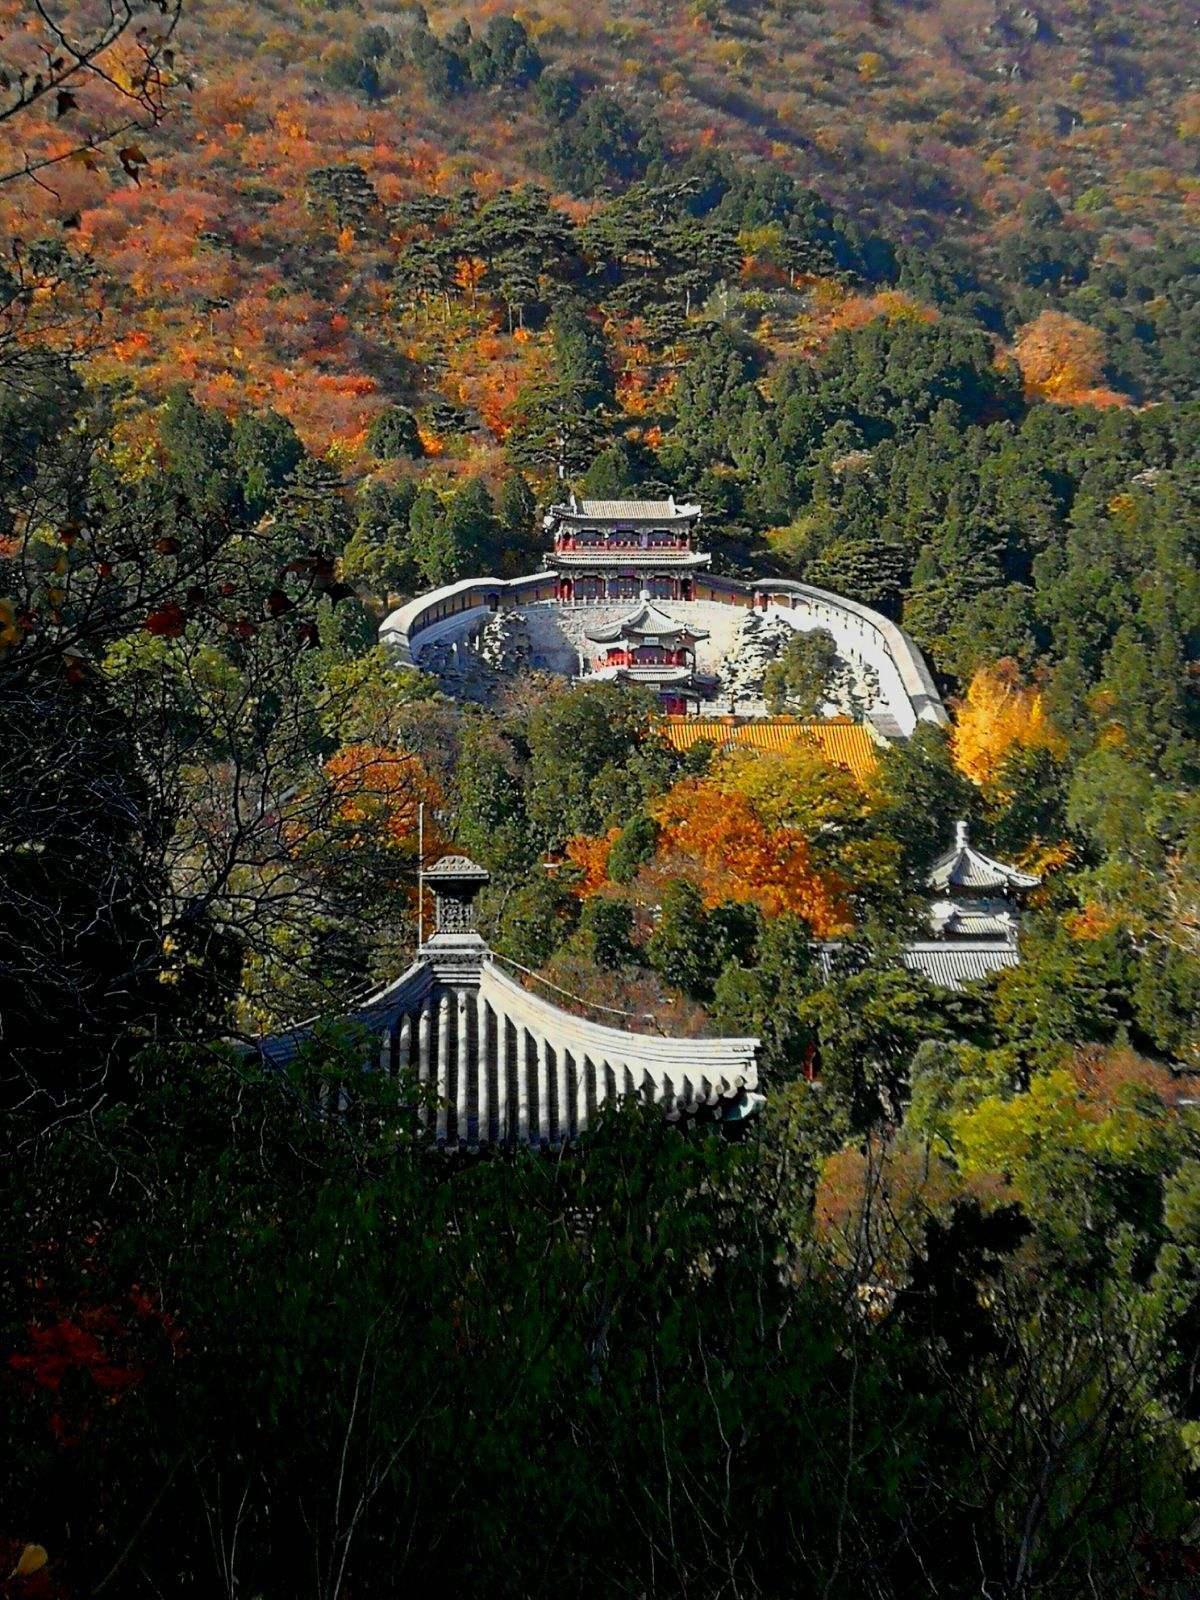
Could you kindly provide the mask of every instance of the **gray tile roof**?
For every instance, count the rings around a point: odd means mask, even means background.
[[[1041,879],[987,856],[970,845],[966,823],[958,822],[956,844],[936,860],[931,870],[928,881],[930,887],[944,891],[954,888],[988,890],[1027,889],[1037,887]]]
[[[920,942],[906,947],[901,956],[908,970],[921,973],[933,983],[945,988],[960,989],[967,983],[1019,965],[1019,953],[1015,944],[1002,944],[984,941],[976,942],[963,940],[952,942]]]
[[[579,1016],[528,989],[502,970],[481,940],[469,946],[456,936],[438,934],[423,949],[404,976],[358,1006],[346,1019],[366,1029],[366,1060],[386,1075],[413,1072],[437,1103],[417,1110],[431,1140],[446,1148],[468,1149],[489,1143],[517,1143],[551,1148],[583,1134],[604,1103],[632,1094],[658,1104],[670,1121],[708,1109],[720,1118],[740,1119],[764,1103],[757,1091],[758,1038],[747,1036],[693,1039],[617,1028]],[[313,1021],[258,1042],[262,1058],[274,1068],[284,1068],[313,1037]]]
[[[961,990],[967,983],[1020,964],[1019,948],[1015,943],[984,939],[974,940],[916,940],[899,953],[904,966],[910,971],[921,973],[931,982],[941,987]],[[819,947],[818,958],[823,976],[828,981],[832,972],[835,957],[840,947],[837,942],[828,942]]]
[[[547,564],[555,569],[573,567],[587,569],[603,567],[621,567],[653,570],[670,566],[695,568],[707,566],[711,561],[710,553],[671,548],[614,550],[598,544],[595,549],[569,551],[555,550],[546,553]]]
[[[978,910],[958,905],[942,917],[936,909],[931,919],[934,931],[941,937],[952,936],[957,938],[994,939],[1005,939],[1011,936],[1013,924],[1009,915],[983,910]]]
[[[582,499],[572,496],[568,502],[551,507],[549,514],[550,521],[559,517],[593,519],[604,521],[634,521],[659,520],[674,521],[698,517],[702,509],[698,504],[677,502],[672,498],[665,500],[633,499]]]
[[[365,1028],[373,1035],[387,1025],[402,1008],[416,1004],[428,993],[432,985],[432,979],[426,963],[417,961],[400,977],[347,1012],[343,1020],[349,1024]],[[274,1035],[260,1039],[257,1045],[260,1054],[271,1065],[279,1069],[288,1065],[313,1038],[318,1019],[312,1018]]]
[[[660,518],[676,519],[698,515],[701,508],[697,505],[682,504],[669,500],[616,500],[582,499],[577,502],[578,513],[586,517],[618,520],[626,518],[637,519],[649,519]]]
[[[603,643],[613,642],[629,634],[653,637],[671,637],[686,635],[697,640],[707,639],[709,635],[706,630],[692,628],[687,623],[676,620],[651,603],[644,602],[616,622],[586,630],[586,637],[594,642]]]

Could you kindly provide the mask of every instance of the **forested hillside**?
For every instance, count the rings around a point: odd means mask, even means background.
[[[1066,399],[1107,388],[1142,400],[1189,394],[1196,368],[1195,172],[1200,104],[1188,78],[1195,22],[1185,4],[1129,7],[1053,0],[1036,8],[987,3],[621,6],[506,13],[498,7],[223,7],[205,0],[184,15],[172,54],[171,117],[138,144],[131,169],[90,156],[57,166],[42,184],[6,185],[0,203],[7,224],[36,235],[48,219],[104,269],[107,316],[95,355],[97,371],[163,387],[181,378],[219,406],[269,405],[294,418],[307,442],[361,456],[369,423],[390,401],[419,406],[428,436],[451,458],[486,456],[512,425],[515,393],[540,377],[549,358],[536,282],[564,277],[602,308],[611,364],[624,377],[626,410],[654,426],[658,381],[671,372],[679,310],[700,308],[748,331],[767,354],[810,353],[836,328],[916,305],[977,320],[1006,347],[1024,327],[1030,383]],[[77,105],[20,132],[21,150],[57,152],[97,108],[96,88]],[[516,184],[541,186],[516,216],[485,205]],[[6,43],[15,69],[27,48],[21,0],[14,0]],[[638,230],[666,228],[656,253],[638,252]],[[1070,324],[1036,322],[1049,309],[1084,322],[1093,340]],[[631,185],[634,200],[602,220]]]
[[[0,928],[4,1257],[0,1265],[0,1595],[354,1596],[365,1594],[945,1597],[1190,1597],[1196,1593],[1200,1184],[1200,309],[1194,8],[1171,0],[955,0],[509,8],[86,3],[61,12],[0,0]],[[646,691],[517,672],[483,706],[454,700],[375,642],[390,605],[455,578],[535,570],[560,472],[580,492],[695,498],[718,571],[799,578],[881,609],[919,642],[952,713],[853,773],[810,749],[674,748]],[[491,946],[583,1013],[606,1007],[661,1033],[758,1035],[765,1111],[739,1139],[625,1107],[572,1151],[430,1159],[409,1084],[361,1071],[364,1043],[336,1019],[413,958],[421,805],[426,859],[464,850],[492,875],[480,907]],[[958,990],[935,986],[899,958],[928,919],[927,871],[962,819],[981,847],[1035,875],[1017,966]],[[816,651],[779,662],[771,701],[805,718],[825,703],[831,662]],[[306,1016],[316,1039],[286,1073],[262,1068],[255,1039]]]

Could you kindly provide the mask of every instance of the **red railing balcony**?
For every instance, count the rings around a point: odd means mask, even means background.
[[[683,538],[640,539],[619,536],[592,540],[581,540],[572,536],[559,536],[555,541],[555,550],[564,553],[601,554],[605,552],[646,552],[690,550],[690,540]]]
[[[633,649],[611,649],[604,655],[596,657],[595,664],[597,668],[612,667],[669,666],[676,667],[689,665],[687,652],[681,649],[671,650],[649,647],[641,647]]]

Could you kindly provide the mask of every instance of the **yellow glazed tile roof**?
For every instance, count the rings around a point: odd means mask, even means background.
[[[803,721],[788,717],[770,717],[743,722],[689,717],[669,717],[664,720],[663,734],[672,747],[682,752],[705,740],[717,745],[735,744],[782,753],[802,740],[815,747],[830,763],[846,767],[860,783],[866,783],[877,766],[877,747],[865,726],[845,720]]]

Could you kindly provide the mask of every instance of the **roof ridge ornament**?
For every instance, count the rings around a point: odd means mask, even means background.
[[[432,885],[435,897],[435,929],[433,937],[471,935],[476,937],[475,901],[480,891],[490,880],[490,873],[464,854],[446,854],[422,874],[424,880]]]

